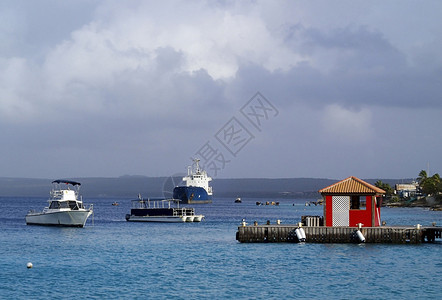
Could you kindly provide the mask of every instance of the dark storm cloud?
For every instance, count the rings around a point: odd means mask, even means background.
[[[377,105],[391,107],[440,107],[442,103],[441,99],[442,93],[440,83],[442,79],[439,65],[425,70],[407,63],[406,55],[396,48],[379,32],[373,32],[364,27],[350,27],[334,29],[328,32],[313,28],[306,29],[299,26],[292,26],[287,34],[286,43],[303,53],[310,53],[314,60],[325,62],[318,65],[307,62],[299,64],[288,72],[280,73],[273,77],[273,74],[268,74],[266,81],[273,79],[278,82],[283,82],[282,87],[290,87],[293,95],[298,95],[302,99],[327,103],[333,102],[351,106],[370,105]],[[333,58],[333,61],[324,61]]]
[[[3,2],[0,36],[4,42],[0,46],[0,137],[3,146],[0,150],[1,176],[73,177],[86,176],[118,176],[122,174],[168,175],[185,170],[191,156],[220,130],[259,90],[279,111],[278,116],[267,123],[261,132],[253,131],[254,139],[221,175],[226,177],[371,176],[412,176],[425,161],[439,161],[434,149],[440,149],[440,141],[432,131],[421,138],[427,147],[418,147],[418,141],[392,152],[398,141],[407,140],[410,134],[440,127],[441,96],[442,62],[439,54],[442,47],[440,21],[433,17],[437,1],[423,6],[417,12],[413,3],[406,1],[397,15],[391,4],[309,2],[222,1],[214,4],[207,1],[182,2],[178,1],[153,2],[135,1],[69,1],[61,5],[51,1]],[[422,158],[414,159],[408,169],[397,162],[409,160],[418,150]],[[410,18],[420,23],[418,27],[407,23]],[[74,164],[66,163],[66,157],[74,158]],[[64,167],[47,168],[48,164]]]

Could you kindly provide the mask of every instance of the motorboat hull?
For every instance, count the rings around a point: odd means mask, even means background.
[[[78,227],[84,227],[88,217],[92,214],[92,210],[71,210],[67,211],[46,212],[34,213],[29,213],[26,217],[26,225],[40,225],[55,226]]]

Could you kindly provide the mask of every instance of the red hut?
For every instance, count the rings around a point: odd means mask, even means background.
[[[382,195],[385,194],[385,191],[358,178],[352,176],[320,190],[319,191],[323,197],[324,209],[324,222],[325,226],[357,226],[358,223],[362,223],[366,227],[380,226],[380,210]]]

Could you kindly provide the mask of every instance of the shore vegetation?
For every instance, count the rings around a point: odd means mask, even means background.
[[[440,176],[437,172],[430,177],[426,170],[421,170],[416,179],[415,190],[407,191],[406,193],[402,193],[389,185],[379,180],[374,184],[386,192],[384,199],[384,205],[390,206],[415,207],[417,206],[422,207],[428,207],[433,210],[442,210],[442,181]]]

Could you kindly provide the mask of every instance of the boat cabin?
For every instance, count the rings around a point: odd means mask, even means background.
[[[342,226],[347,226],[356,227],[360,223],[366,227],[371,227],[380,226],[380,209],[382,202],[382,195],[385,194],[385,191],[358,178],[352,176],[320,190],[319,191],[323,198],[324,210],[324,225],[329,227]]]
[[[169,216],[190,215],[194,214],[194,208],[179,208],[179,200],[175,199],[137,199],[132,201],[131,215],[140,216]],[[171,204],[176,203],[176,206]]]
[[[50,192],[51,200],[70,201],[81,201],[81,199],[79,199],[79,190],[81,185],[79,182],[64,180],[55,180],[51,183],[54,185],[52,190]],[[69,189],[71,184],[74,188],[74,190]]]
[[[49,205],[48,209],[52,209],[56,210],[63,209],[78,210],[84,208],[81,197],[79,197],[79,189],[81,184],[77,182],[64,180],[56,180],[52,182],[54,186],[50,193]],[[75,188],[73,190],[68,187],[71,185]]]
[[[142,199],[140,194],[138,200],[132,200],[132,204],[131,213],[126,215],[126,220],[129,221],[158,222],[201,222],[204,217],[203,215],[195,215],[194,208],[179,208],[179,199],[158,199],[160,200]],[[170,205],[176,202],[176,205]]]
[[[76,201],[77,199],[77,194],[74,190],[70,190],[69,189],[65,190],[52,190],[51,193],[52,198],[55,199],[68,201],[69,200]]]
[[[50,201],[50,204],[49,209],[60,209],[64,208],[73,210],[77,210],[80,208],[84,208],[81,202],[73,201]]]

